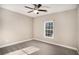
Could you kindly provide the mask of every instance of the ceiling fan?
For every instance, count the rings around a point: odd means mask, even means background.
[[[41,4],[33,4],[34,6],[34,8],[26,6],[25,7],[25,8],[32,9],[32,10],[27,13],[35,12],[33,13],[38,14],[39,14],[39,11],[43,12],[47,12],[47,10],[41,9],[39,8],[43,5]]]

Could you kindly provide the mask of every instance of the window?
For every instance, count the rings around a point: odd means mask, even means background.
[[[54,30],[53,27],[54,27],[53,24],[54,26],[53,21],[46,21],[44,24],[44,36],[47,38],[53,38],[54,34]]]

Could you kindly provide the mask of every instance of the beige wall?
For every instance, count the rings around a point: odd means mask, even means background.
[[[78,35],[78,40],[77,41],[78,45],[77,43],[78,50],[78,54],[79,52],[79,6],[77,11],[78,13],[77,12],[78,16],[78,33],[77,31]]]
[[[32,39],[32,18],[30,18],[24,15],[18,13],[12,12],[8,10],[0,8],[0,46],[5,45],[10,43],[15,42],[26,40],[30,39],[31,37]]]
[[[35,18],[33,22],[34,22],[33,27],[34,25],[33,32],[33,37],[36,38],[38,39],[36,40],[40,40],[45,41],[51,43],[55,43],[68,46],[76,48],[76,26],[77,20],[76,22],[77,15],[76,11],[77,13],[76,9],[72,10],[71,10],[57,13],[49,15],[47,15],[40,17]],[[54,22],[54,39],[46,39],[44,36],[44,30],[43,32],[44,28],[44,22],[49,20],[53,20]]]

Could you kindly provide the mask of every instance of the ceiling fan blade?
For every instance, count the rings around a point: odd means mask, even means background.
[[[38,5],[34,4],[32,5],[36,6]]]
[[[30,13],[34,11],[32,11],[27,12]]]
[[[34,5],[34,9],[35,9],[39,6],[36,4],[32,4]]]
[[[38,4],[38,8],[39,8],[43,5],[40,4]]]
[[[33,9],[33,8],[26,6],[24,7],[26,8]]]
[[[48,12],[46,11],[48,10],[43,10],[39,9],[38,11]]]

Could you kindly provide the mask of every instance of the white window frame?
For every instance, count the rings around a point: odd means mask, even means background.
[[[54,21],[45,21],[44,23],[44,37],[47,38],[54,39]],[[45,25],[47,25],[45,24],[49,22],[53,22],[53,33],[52,37],[49,37],[45,35],[46,34],[45,30],[46,30],[45,26],[46,27]]]

